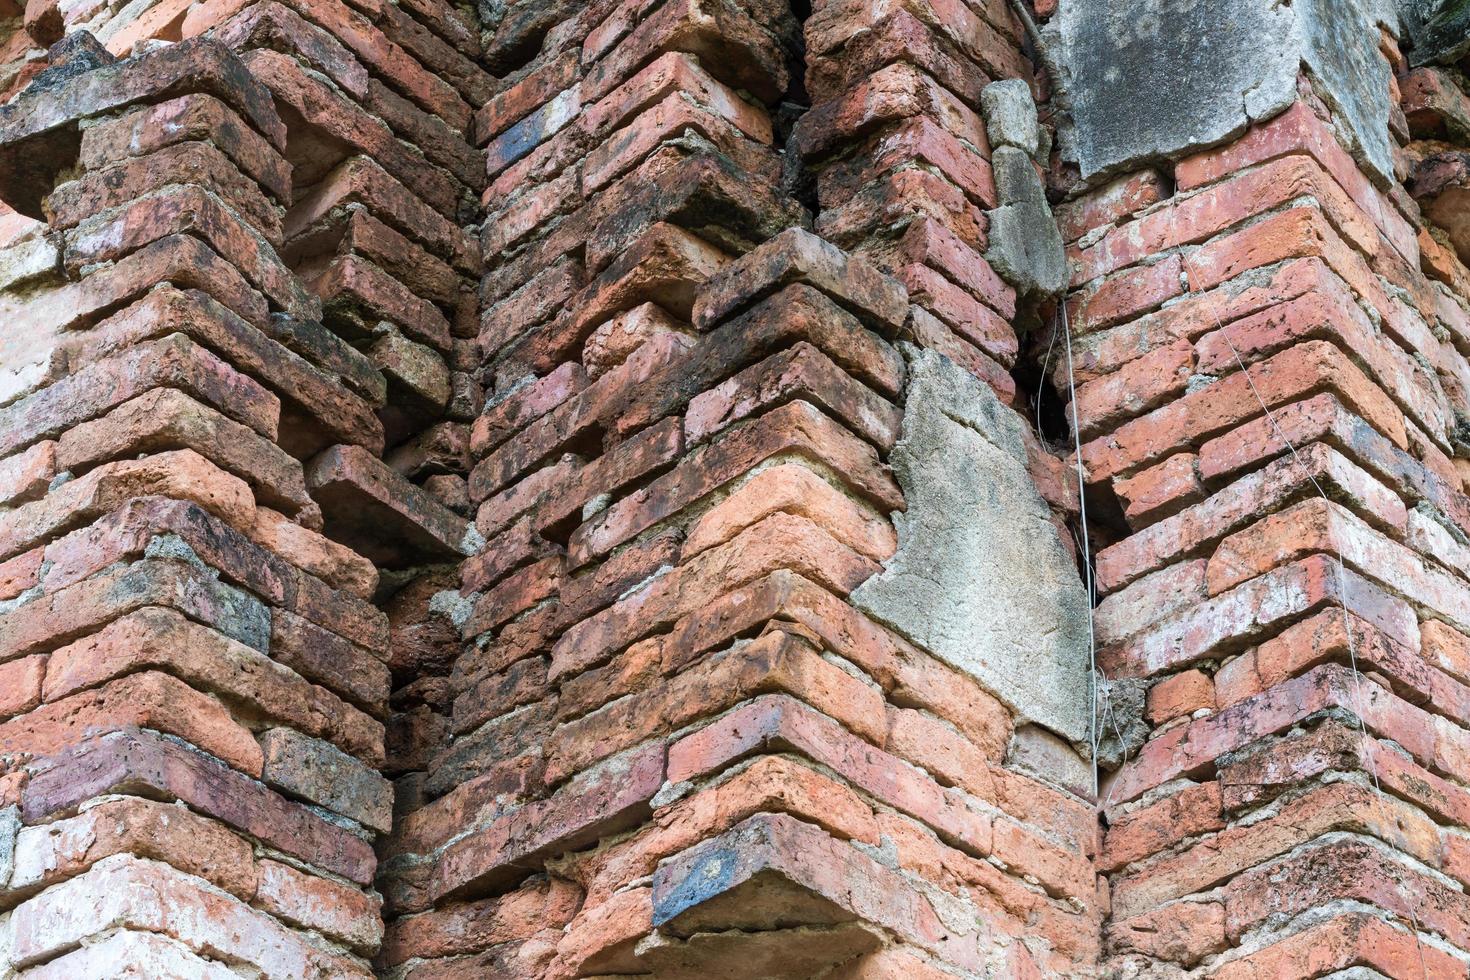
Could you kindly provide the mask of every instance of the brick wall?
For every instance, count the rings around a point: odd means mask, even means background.
[[[1337,140],[1319,80],[1303,76],[1295,104],[1227,146],[1184,155],[1173,168],[1123,176],[1066,204],[1059,215],[1074,258],[1070,321],[1077,335],[1077,416],[1090,487],[1121,519],[1097,558],[1099,667],[1110,677],[1147,679],[1147,738],[1101,788],[1105,833],[1099,867],[1108,877],[1112,917],[1105,930],[1108,950],[1134,964],[1161,960],[1219,977],[1318,976],[1353,968],[1388,977],[1465,976],[1465,747],[1466,551],[1466,355],[1464,268],[1441,230],[1424,222],[1434,196],[1375,184]],[[1397,77],[1391,126],[1399,175],[1414,190],[1430,160],[1457,153],[1441,142],[1452,117],[1430,92],[1459,92],[1439,68],[1412,69],[1391,37],[1381,46]]]
[[[0,607],[0,977],[732,977],[769,978],[1467,976],[1470,712],[1470,315],[1463,209],[1470,102],[1435,20],[1366,44],[1389,89],[1394,175],[1376,169],[1319,53],[1296,78],[1295,97],[1233,134],[1084,177],[1072,153],[1099,115],[1067,69],[1066,5],[995,0],[569,0],[456,7],[440,0],[137,0],[123,4],[1,1],[0,87]],[[1043,271],[1065,243],[1068,282],[1057,297]]]

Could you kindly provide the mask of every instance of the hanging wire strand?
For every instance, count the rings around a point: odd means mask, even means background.
[[[1359,668],[1343,553],[1340,545],[1336,550],[1336,577],[1351,670],[1353,675],[1354,712],[1362,736],[1370,774],[1376,794],[1383,795],[1376,762],[1376,745],[1366,726],[1363,696],[1364,679]],[[1305,461],[1265,401],[1216,310],[1215,321],[1218,333],[1228,346],[1251,391],[1261,406],[1270,426],[1295,460],[1302,466],[1309,481],[1324,501],[1331,504],[1331,500],[1307,467]],[[1424,980],[1428,980],[1427,966],[1415,903],[1411,901],[1406,904],[1413,923],[1416,947]]]
[[[1055,318],[1052,323],[1052,330],[1046,353],[1042,363],[1040,379],[1034,402],[1034,418],[1036,433],[1040,436],[1042,429],[1042,401],[1046,391],[1046,377],[1049,370],[1059,330]]]
[[[1072,428],[1078,480],[1079,514],[1088,601],[1089,657],[1092,681],[1092,712],[1093,796],[1098,797],[1099,686],[1094,615],[1094,580],[1085,499],[1085,474],[1081,454],[1080,420],[1078,416],[1070,327],[1064,295],[1058,304],[1066,343],[1069,400],[1072,410]],[[1359,669],[1342,549],[1337,547],[1336,572],[1351,669],[1354,679],[1354,707],[1375,791],[1381,796],[1382,790],[1377,768],[1376,741],[1369,735],[1364,716],[1362,697],[1363,677]],[[1071,105],[1061,72],[1023,0],[1010,0],[1010,4],[1022,22],[1031,45],[1052,83],[1053,101],[1066,110]],[[1272,428],[1306,472],[1307,477],[1323,500],[1332,502],[1305,464],[1295,445],[1285,432],[1261,395],[1237,348],[1231,339],[1216,308],[1213,312],[1218,333],[1225,341]],[[1423,979],[1429,978],[1415,902],[1408,902]],[[1042,367],[1042,391],[1056,339],[1055,328]],[[1038,434],[1040,430],[1041,394],[1038,390],[1035,413]],[[1170,209],[1171,232],[1178,213]],[[1108,801],[1096,801],[1100,812]],[[1113,717],[1113,727],[1117,732],[1117,719]],[[1126,746],[1119,731],[1120,744]]]
[[[1100,738],[1099,699],[1099,673],[1097,664],[1095,626],[1093,613],[1095,593],[1085,490],[1085,473],[1082,458],[1082,444],[1076,398],[1076,390],[1071,331],[1065,300],[1058,303],[1063,333],[1072,421],[1076,473],[1078,484],[1079,515],[1086,591],[1088,602],[1088,633],[1089,667],[1092,684],[1090,738],[1092,769],[1092,792],[1095,801],[1099,792],[1098,759]]]
[[[1354,710],[1361,733],[1366,740],[1369,736],[1364,718],[1362,694],[1363,677],[1359,669],[1342,549],[1338,546],[1335,557],[1336,576],[1344,629],[1347,642],[1351,670],[1354,677]],[[1218,333],[1228,346],[1252,393],[1262,408],[1266,419],[1279,440],[1286,446],[1294,460],[1302,467],[1309,481],[1324,502],[1331,503],[1331,499],[1313,475],[1294,443],[1286,433],[1260,393],[1238,350],[1220,320],[1216,310],[1215,319]],[[1370,774],[1376,791],[1382,793],[1374,754],[1370,750],[1368,757]]]

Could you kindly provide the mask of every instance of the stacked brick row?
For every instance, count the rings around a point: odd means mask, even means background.
[[[469,106],[489,93],[475,32],[456,10],[433,2],[387,7],[260,2],[66,9],[105,42],[74,32],[52,50],[35,82],[0,113],[0,159],[6,204],[41,223],[2,254],[6,333],[0,365],[0,583],[4,783],[2,974],[30,976],[368,976],[383,933],[374,844],[393,824],[394,776],[420,768],[442,632],[427,604],[468,549],[463,444],[481,401],[473,379],[477,256],[463,227],[483,184],[482,157],[468,145]]]
[[[471,429],[469,494],[486,547],[464,564],[457,616],[467,646],[453,668],[452,740],[430,766],[423,805],[401,815],[379,879],[390,921],[379,968],[403,977],[659,975],[914,977],[1067,974],[1096,956],[1102,905],[1091,864],[1096,826],[1089,803],[1009,767],[1013,712],[979,683],[861,613],[846,599],[898,546],[890,516],[906,503],[885,462],[901,431],[906,339],[944,351],[1013,399],[1015,296],[981,260],[993,192],[977,95],[987,80],[1027,72],[1005,4],[821,4],[803,25],[783,2],[626,1],[552,6],[524,2],[505,9],[485,56],[506,78],[473,123],[488,158],[480,332],[487,408]],[[1036,730],[1036,744],[1065,772],[1069,746]],[[1057,461],[1037,465],[1058,504],[1066,499]]]
[[[1106,832],[1098,866],[1110,877],[1112,913],[1105,940],[1114,966],[1168,963],[1216,978],[1341,975],[1465,977],[1470,956],[1467,848],[1470,650],[1470,500],[1465,493],[1470,337],[1461,260],[1429,233],[1405,188],[1375,186],[1334,137],[1333,117],[1304,77],[1297,104],[1228,145],[1180,159],[1171,174],[1149,171],[1123,177],[1066,205],[1059,218],[1074,261],[1069,321],[1077,337],[1075,414],[1097,523],[1117,528],[1116,539],[1097,553],[1099,668],[1110,678],[1146,681],[1146,736],[1101,789]],[[1397,47],[1385,40],[1382,54],[1402,73]],[[1396,109],[1392,128],[1401,143],[1410,133]],[[1415,129],[1434,124],[1421,99]]]

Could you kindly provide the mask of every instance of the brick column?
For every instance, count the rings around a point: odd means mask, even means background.
[[[379,575],[367,560],[321,535],[322,511],[309,493],[301,464],[280,447],[282,425],[309,418],[320,433],[382,445],[372,406],[282,342],[286,322],[308,335],[319,305],[277,257],[290,181],[285,128],[268,93],[222,45],[190,41],[118,64],[83,33],[54,48],[50,69],[0,113],[5,199],[46,222],[46,232],[7,251],[5,402],[0,410],[3,586],[0,749],[5,760],[5,963],[32,976],[101,976],[132,968],[153,975],[200,975],[231,962],[274,976],[364,976],[381,937],[372,838],[391,827],[391,789],[382,777],[389,623],[370,601]]]
[[[1232,142],[1103,184],[1066,206],[1061,217],[1075,267],[1069,319],[1078,338],[1075,412],[1094,502],[1117,538],[1097,553],[1099,666],[1111,677],[1147,682],[1146,735],[1102,787],[1106,833],[1100,864],[1112,887],[1106,951],[1117,968],[1165,962],[1218,977],[1315,976],[1356,968],[1377,977],[1464,976],[1467,912],[1464,890],[1465,761],[1466,535],[1470,522],[1463,482],[1466,321],[1460,262],[1424,232],[1419,209],[1398,184],[1357,161],[1341,143],[1353,126],[1317,95],[1334,89],[1315,72],[1299,79],[1297,102]],[[1401,141],[1409,135],[1396,105],[1379,123]],[[1372,56],[1405,71],[1391,38]],[[1383,63],[1362,78],[1392,86]]]
[[[800,25],[785,5],[683,0],[648,9],[644,3],[588,4],[558,21],[531,56],[522,31],[537,5],[511,7],[485,54],[514,80],[475,116],[488,159],[481,333],[488,407],[471,432],[469,489],[486,549],[465,564],[458,618],[468,645],[454,669],[453,740],[434,762],[424,789],[435,798],[399,823],[384,866],[392,919],[380,965],[416,976],[694,975],[712,970],[767,977],[1063,974],[1096,957],[1101,911],[1091,862],[1097,828],[1088,802],[1027,772],[1087,793],[1088,770],[1070,746],[986,685],[1025,671],[1001,655],[991,674],[905,638],[913,616],[891,629],[850,596],[896,558],[893,515],[911,504],[887,463],[907,431],[903,404],[919,382],[1005,449],[951,435],[961,464],[1001,467],[1022,486],[1075,598],[1081,582],[1026,468],[1028,452],[1052,502],[1066,507],[1065,468],[982,383],[910,344],[938,348],[1015,402],[1016,294],[982,259],[994,193],[979,92],[989,80],[1029,73],[1004,3],[871,9],[833,2]],[[1086,690],[1085,647],[1073,648],[1074,689]],[[944,429],[945,414],[926,401],[924,424]]]
[[[0,372],[0,516],[5,769],[4,964],[35,976],[214,975],[234,966],[274,977],[369,975],[384,932],[373,844],[392,826],[394,802],[410,801],[435,737],[450,623],[429,609],[476,541],[465,520],[464,442],[482,397],[474,379],[477,258],[460,223],[483,188],[483,158],[466,143],[467,102],[488,97],[477,37],[458,12],[428,1],[367,14],[340,3],[161,4],[89,23],[105,46],[78,32],[52,51],[37,82],[0,112],[1,197],[44,225],[4,253],[4,360]]]

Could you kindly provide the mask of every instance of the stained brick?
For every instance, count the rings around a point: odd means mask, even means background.
[[[1159,147],[1172,164],[1081,175],[1066,148],[1087,129],[1076,10],[1037,0],[1046,46],[1006,0],[829,0],[798,10],[782,0],[520,0],[471,12],[434,0],[171,0],[113,10],[0,1],[16,32],[0,53],[0,316],[0,657],[0,881],[9,882],[0,969],[40,978],[92,975],[321,977],[828,976],[834,980],[1128,974],[1465,976],[1470,810],[1470,507],[1462,442],[1470,380],[1464,221],[1466,102],[1457,74],[1428,66],[1415,25],[1358,38],[1324,6],[1317,27],[1341,27],[1290,104],[1212,145]],[[1029,479],[1096,597],[1070,666],[1111,680],[1096,708],[1100,785],[1094,797],[1088,753],[1034,723],[1029,698],[987,690],[966,658],[1001,659],[1026,683],[1030,652],[981,636],[972,651],[929,651],[861,610],[861,587],[902,549],[928,548],[913,567],[968,561],[954,543],[913,536],[941,521],[909,511],[916,474],[911,344],[947,355],[1015,410]],[[1036,102],[1042,133],[1029,151],[1069,249],[1072,288],[1046,300],[1020,294],[988,263],[997,190],[987,126],[1003,133],[993,81]],[[984,496],[1004,540],[1013,487],[982,467],[943,491]],[[1383,96],[1346,113],[1333,58],[1347,50]],[[1115,15],[1119,77],[1166,36]],[[998,604],[1034,570],[968,565],[963,570]],[[1371,174],[1355,160],[1373,139],[1397,148],[1395,174]],[[1075,461],[1058,434],[1074,419],[1084,442]]]

